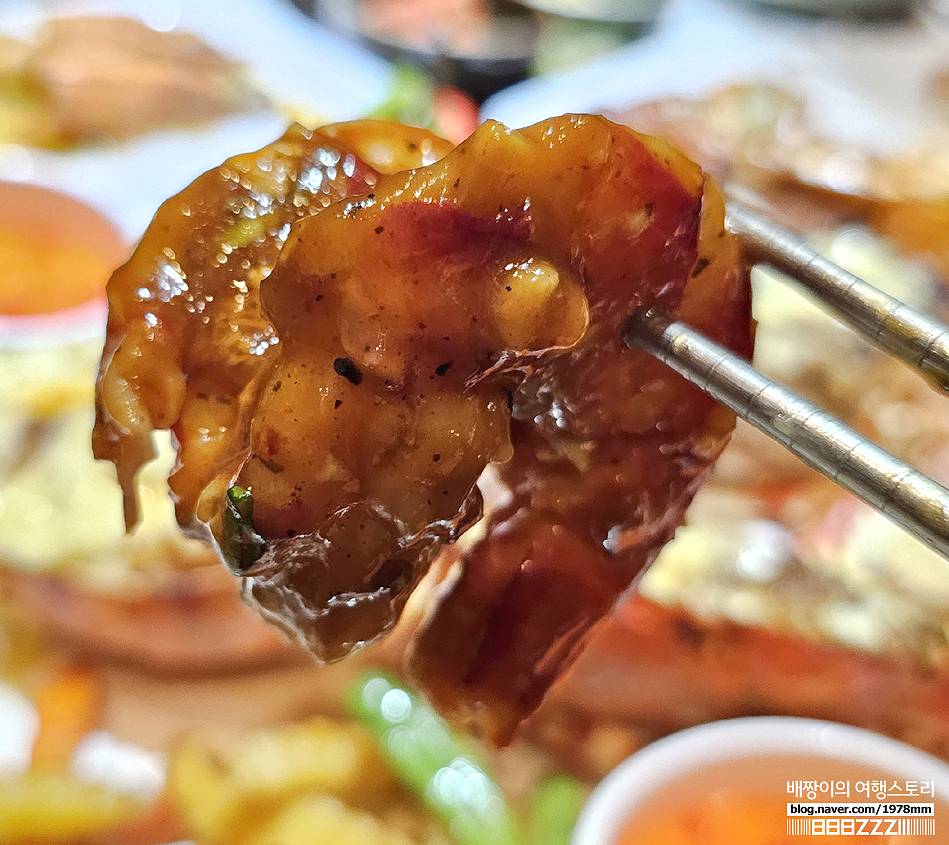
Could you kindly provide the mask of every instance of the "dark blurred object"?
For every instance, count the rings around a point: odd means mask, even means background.
[[[764,9],[818,16],[850,18],[891,19],[905,16],[917,5],[915,0],[736,0],[746,5],[757,6]]]
[[[536,18],[530,11],[513,3],[487,0],[313,0],[313,15],[334,29],[359,37],[375,50],[390,60],[415,64],[430,73],[438,83],[461,88],[480,102],[499,90],[522,80],[528,75],[537,38],[538,27]]]

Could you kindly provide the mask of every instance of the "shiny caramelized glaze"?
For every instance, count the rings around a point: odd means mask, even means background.
[[[330,193],[308,191],[298,206],[301,166],[303,132],[295,134],[294,173],[273,192],[280,215],[248,245],[218,248],[223,234],[261,216],[229,211],[228,173],[236,179],[237,199],[258,208],[274,171],[254,164],[261,153],[231,161],[164,205],[137,253],[110,284],[110,338],[100,382],[99,454],[116,459],[126,484],[143,457],[150,428],[173,427],[181,465],[171,479],[182,523],[207,522],[232,567],[243,575],[245,596],[324,659],[336,659],[390,627],[438,550],[477,520],[482,507],[476,481],[487,464],[498,463],[507,493],[487,521],[485,534],[454,569],[417,638],[411,666],[436,703],[449,714],[476,719],[497,741],[505,739],[576,653],[587,633],[672,534],[706,470],[728,440],[734,418],[648,356],[622,347],[619,330],[628,313],[642,304],[659,304],[744,355],[751,351],[747,268],[724,225],[722,200],[697,167],[663,143],[596,117],[566,116],[515,132],[491,122],[434,164],[382,178],[365,137],[384,131],[376,124],[340,125],[306,137],[338,151]],[[167,291],[169,267],[186,281],[190,299]],[[199,221],[182,219],[181,205],[200,207]],[[246,290],[235,293],[234,268],[251,265],[239,278]]]
[[[295,125],[284,136],[263,149],[229,159],[162,204],[132,257],[110,279],[108,334],[97,386],[97,420],[94,435],[95,456],[115,462],[126,497],[126,523],[137,521],[132,483],[139,467],[152,457],[151,431],[171,428],[178,441],[180,466],[171,479],[180,524],[192,530],[215,519],[227,485],[226,476],[235,472],[246,437],[244,427],[254,392],[251,388],[255,376],[270,366],[277,341],[273,327],[259,307],[259,284],[273,267],[292,223],[348,196],[371,190],[381,175],[432,162],[451,147],[428,132],[369,121],[328,127],[312,132]]]
[[[533,243],[538,252],[570,265],[581,279],[590,307],[590,326],[581,342],[562,355],[545,357],[512,395],[512,459],[498,469],[511,497],[489,516],[486,533],[453,574],[417,638],[412,659],[414,673],[443,712],[474,721],[494,739],[504,741],[576,655],[587,634],[674,532],[705,473],[726,443],[734,424],[733,416],[644,353],[625,349],[619,335],[627,314],[642,304],[657,304],[743,355],[751,355],[748,273],[736,241],[725,231],[723,199],[697,167],[664,143],[598,118],[575,117],[554,120],[502,137],[484,153],[496,164],[491,184],[482,179],[482,194],[529,202],[534,223]]]

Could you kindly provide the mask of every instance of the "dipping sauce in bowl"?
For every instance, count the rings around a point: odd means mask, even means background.
[[[0,182],[0,334],[6,341],[21,340],[33,333],[48,334],[80,329],[102,332],[105,318],[105,285],[111,272],[125,257],[128,248],[116,227],[100,213],[77,198],[53,190],[24,183]]]
[[[794,845],[814,841],[865,841],[925,845],[949,841],[949,765],[897,741],[864,730],[833,723],[793,718],[759,717],[713,723],[674,734],[638,752],[609,775],[594,792],[579,819],[573,845]]]

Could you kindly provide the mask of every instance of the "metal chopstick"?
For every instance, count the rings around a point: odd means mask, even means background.
[[[623,329],[623,340],[628,346],[642,348],[791,451],[822,474],[844,486],[928,546],[949,560],[949,491],[853,431],[841,421],[781,385],[764,376],[734,354],[658,309],[640,309],[629,318]]]
[[[735,203],[729,202],[725,223],[739,238],[753,260],[768,264],[787,273],[832,309],[839,318],[872,343],[918,370],[939,389],[949,392],[949,328],[930,316],[886,294],[857,276],[837,266],[811,248],[802,237]]]

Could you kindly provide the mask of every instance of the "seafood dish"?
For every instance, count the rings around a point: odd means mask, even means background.
[[[476,724],[486,736],[503,743],[577,654],[589,633],[667,542],[734,427],[734,416],[653,360],[622,345],[620,329],[635,309],[658,305],[746,358],[752,346],[748,268],[734,239],[725,229],[722,196],[700,169],[669,145],[597,116],[564,116],[518,131],[488,122],[455,149],[424,131],[367,121],[290,132],[263,150],[230,159],[163,204],[132,257],[110,280],[108,336],[97,386],[96,455],[113,460],[126,495],[126,524],[135,523],[134,476],[151,455],[151,431],[171,429],[179,454],[170,482],[179,523],[192,534],[210,536],[242,583],[244,598],[324,660],[337,660],[390,629],[438,553],[478,523],[441,585],[411,647],[410,670],[442,713]],[[491,467],[493,491],[486,505],[477,481]]]

